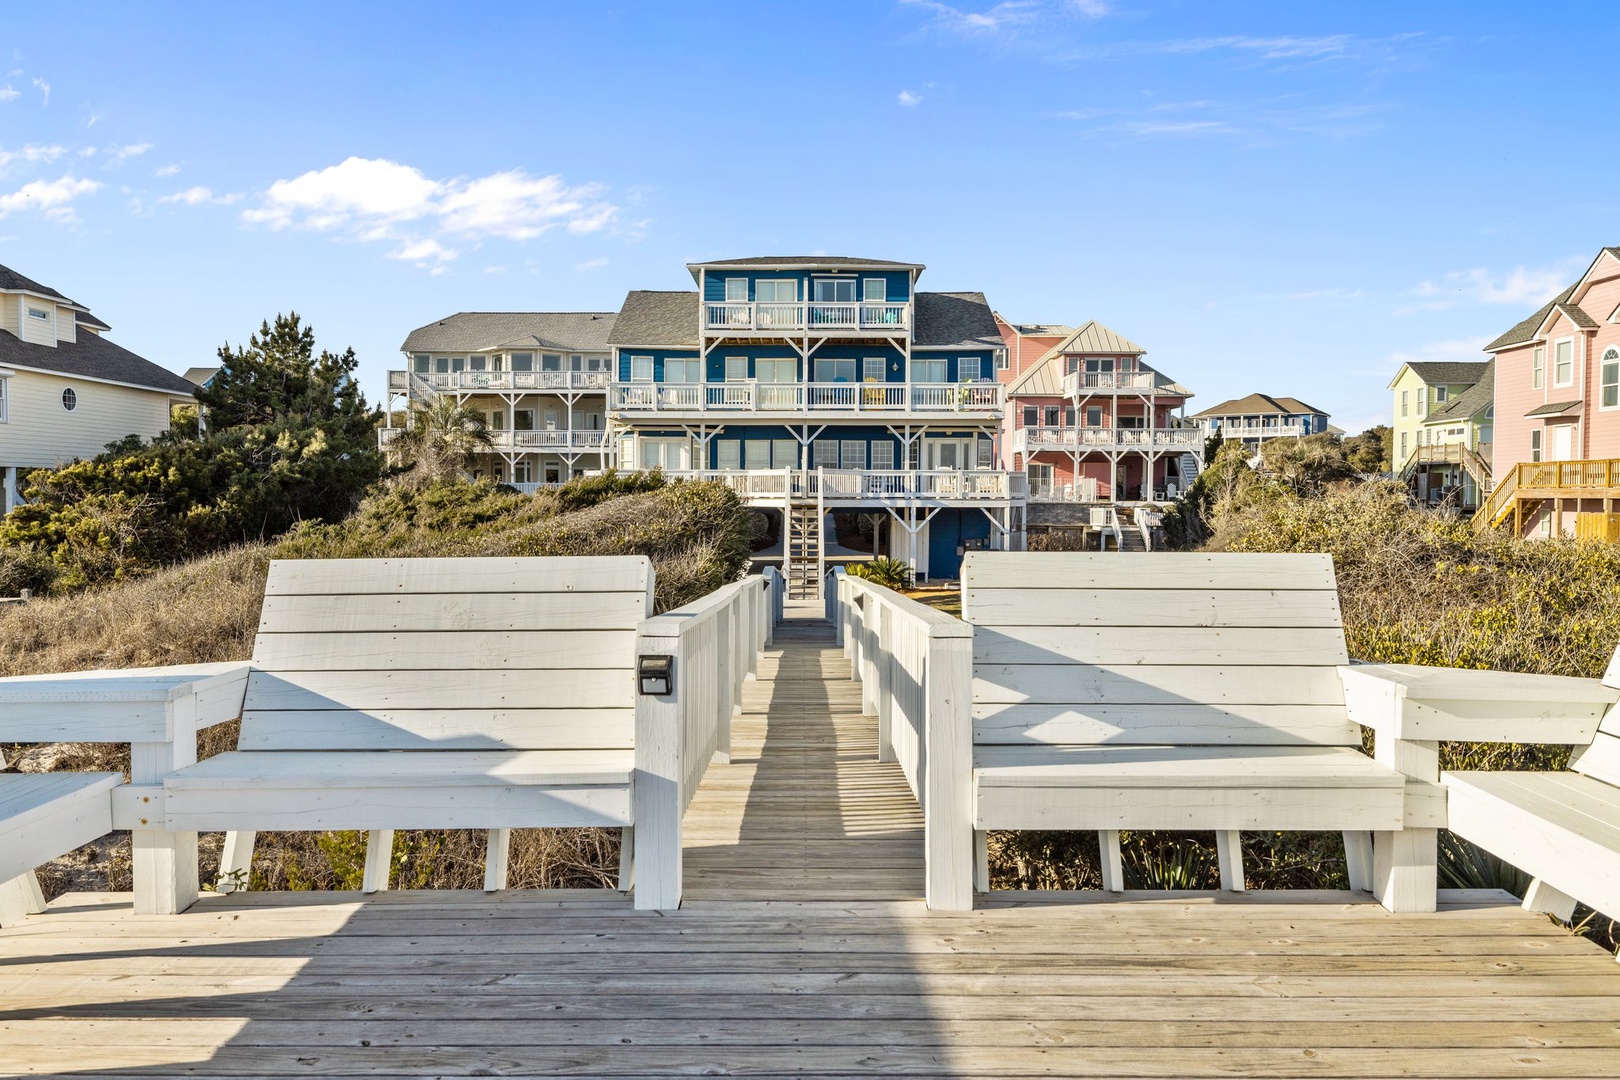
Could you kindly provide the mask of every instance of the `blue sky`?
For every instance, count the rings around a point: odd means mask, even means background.
[[[458,310],[615,309],[628,288],[689,288],[685,262],[718,256],[826,252],[923,262],[925,289],[981,289],[1011,319],[1105,323],[1146,347],[1150,362],[1197,390],[1194,409],[1254,390],[1302,397],[1352,431],[1388,417],[1385,385],[1403,359],[1465,359],[1576,276],[1602,245],[1620,243],[1613,81],[1620,13],[1611,3],[1203,3],[1138,0],[1013,0],[1001,4],[824,0],[820,4],[519,4],[33,5],[7,11],[0,85],[0,262],[80,299],[113,325],[115,340],[175,370],[206,362],[278,311],[298,310],[328,347],[355,346],[371,397],[409,329]]]

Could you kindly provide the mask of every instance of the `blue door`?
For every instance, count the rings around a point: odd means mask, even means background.
[[[949,508],[940,511],[929,524],[929,577],[933,580],[951,580],[959,578],[964,549],[968,547],[987,548],[991,529],[989,519],[979,510]]]

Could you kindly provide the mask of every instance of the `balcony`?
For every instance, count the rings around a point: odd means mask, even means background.
[[[1228,423],[1211,426],[1210,435],[1218,435],[1227,440],[1263,441],[1276,438],[1301,437],[1307,434],[1303,422],[1294,421],[1272,424],[1236,424]]]
[[[1202,452],[1204,433],[1197,428],[1159,428],[1021,427],[1013,432],[1012,448],[1015,453],[1031,454],[1046,451],[1078,452],[1099,451],[1137,451]]]
[[[1159,389],[1167,391],[1161,384],[1159,375],[1153,372],[1093,372],[1075,371],[1067,374],[1063,381],[1063,392],[1066,397],[1075,397],[1098,393],[1126,392],[1139,393]]]
[[[780,334],[784,332],[851,333],[894,336],[908,332],[912,321],[910,302],[794,303],[708,302],[703,304],[705,333],[731,335],[742,333]]]
[[[526,431],[492,430],[488,432],[491,440],[488,450],[492,452],[604,452],[609,445],[607,432],[600,430],[532,430]],[[406,429],[399,427],[377,429],[379,449],[386,449]]]
[[[924,504],[993,503],[1023,500],[1027,495],[1027,479],[1023,473],[994,470],[693,470],[666,473],[669,478],[720,482],[732,488],[747,501],[771,504],[819,498],[827,505],[920,503]]]
[[[475,393],[485,391],[586,391],[605,392],[614,379],[611,371],[530,371],[526,372],[494,371],[466,371],[423,374],[391,370],[388,374],[390,391],[410,390],[414,381],[416,388],[444,392]]]
[[[784,414],[967,414],[979,416],[1000,416],[1004,406],[1004,386],[994,382],[950,383],[768,383],[740,382],[718,383],[615,383],[611,388],[609,408],[616,413],[647,414],[779,413]]]

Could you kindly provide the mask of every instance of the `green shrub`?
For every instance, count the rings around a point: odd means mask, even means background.
[[[910,589],[913,582],[912,573],[908,564],[899,560],[884,556],[879,556],[871,560],[848,563],[845,569],[848,574],[887,588],[899,591]]]

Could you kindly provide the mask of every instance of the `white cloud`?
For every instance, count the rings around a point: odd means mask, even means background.
[[[192,187],[157,199],[158,204],[180,204],[191,206],[214,204],[228,205],[240,201],[242,197],[241,193],[215,194],[210,188],[203,186]]]
[[[93,193],[104,185],[97,181],[76,179],[68,174],[55,181],[37,180],[24,185],[15,192],[0,196],[0,219],[20,211],[38,211],[54,221],[68,222],[75,220],[72,203],[76,198]]]
[[[175,175],[182,171],[182,166],[177,163],[172,163],[160,167],[154,170],[154,176],[159,177],[167,177]]]
[[[1387,370],[1393,371],[1402,364],[1413,362],[1464,361],[1476,362],[1484,360],[1483,347],[1490,341],[1489,337],[1482,336],[1474,338],[1451,339],[1432,342],[1405,350],[1397,350],[1389,354]]]
[[[972,35],[992,34],[1030,22],[1040,15],[1039,5],[1031,0],[1005,0],[983,11],[972,11],[934,0],[902,0],[902,3],[924,10],[932,15],[936,24],[947,30]]]
[[[1448,272],[1440,281],[1426,280],[1412,290],[1412,295],[1423,298],[1425,302],[1403,310],[1444,310],[1462,302],[1523,306],[1541,305],[1567,287],[1571,273],[1568,267],[1527,268],[1519,266],[1503,274],[1495,274],[1484,268]]]
[[[0,150],[0,171],[4,171],[14,164],[20,163],[31,164],[49,164],[67,153],[66,147],[54,144],[28,144],[15,151]]]
[[[898,95],[897,99],[900,105],[907,107],[913,107],[921,103],[924,99],[922,95],[913,92],[908,89],[903,89]]]
[[[484,268],[483,272],[486,274],[499,275],[507,272],[507,268],[503,265],[489,265]]]
[[[109,164],[119,164],[132,158],[143,155],[151,149],[154,144],[148,143],[132,144],[114,148],[110,148],[110,159]]]
[[[50,85],[45,79],[38,77],[32,78],[32,85],[42,91],[42,104],[48,105],[51,89]]]
[[[17,90],[9,84],[0,89],[0,102],[4,102],[13,100],[22,95],[21,92]]]
[[[423,235],[429,233],[470,241],[490,237],[526,242],[558,227],[574,235],[593,234],[616,224],[620,208],[603,197],[604,189],[598,184],[569,185],[558,175],[535,177],[519,168],[476,178],[432,179],[416,168],[388,160],[351,157],[341,163],[272,184],[257,206],[243,212],[243,221],[276,229],[297,228],[345,234],[360,242],[391,241],[404,245],[391,257],[436,265],[456,256],[451,248]]]
[[[1175,54],[1194,54],[1215,51],[1232,51],[1257,56],[1264,59],[1317,59],[1349,53],[1357,41],[1348,33],[1310,37],[1293,36],[1267,37],[1229,36],[1164,42],[1155,46],[1152,50]]]
[[[1110,5],[1102,0],[1072,0],[1072,6],[1084,16],[1095,19],[1107,16],[1111,11]]]
[[[582,273],[596,270],[609,265],[609,259],[605,257],[596,257],[573,265],[575,270]]]

